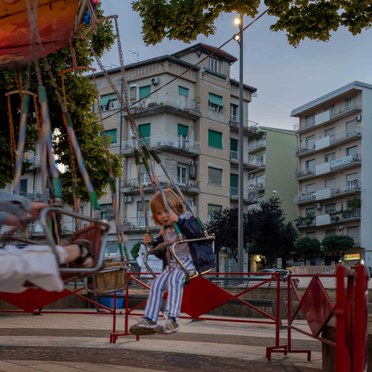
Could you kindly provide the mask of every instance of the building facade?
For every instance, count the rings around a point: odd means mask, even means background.
[[[291,115],[299,118],[299,123],[297,128],[298,138],[298,146],[296,154],[298,159],[298,168],[296,174],[298,182],[298,193],[296,200],[298,207],[298,228],[302,236],[315,237],[320,240],[329,235],[350,235],[355,241],[355,253],[360,253],[365,260],[368,267],[372,267],[372,230],[369,225],[371,213],[370,208],[372,204],[372,175],[368,168],[372,157],[372,149],[368,142],[372,135],[372,85],[355,81],[293,110]]]
[[[177,183],[197,215],[206,223],[216,210],[237,206],[238,168],[239,83],[230,78],[230,65],[236,61],[235,57],[225,52],[204,44],[198,44],[171,55],[163,56],[125,66],[131,115],[148,150],[155,151],[171,176]],[[119,105],[112,88],[103,74],[96,74],[95,79],[100,96],[100,105],[103,110],[105,133],[111,137],[112,151],[123,154],[123,175],[120,181],[120,203],[121,217],[125,233],[128,239],[126,244],[129,250],[142,237],[146,227],[142,202],[139,196],[139,187],[134,153],[135,141],[130,121],[125,112],[114,114],[118,111]],[[248,171],[254,167],[249,165],[248,138],[257,132],[257,127],[248,125],[248,106],[256,89],[245,84],[244,89],[244,145],[244,201],[248,207]],[[146,208],[154,191],[144,165],[140,163],[141,177],[144,185]],[[153,168],[163,188],[171,184],[159,165],[153,161]],[[107,71],[120,92],[120,69],[114,69]],[[102,211],[110,211],[110,198],[101,198]]]

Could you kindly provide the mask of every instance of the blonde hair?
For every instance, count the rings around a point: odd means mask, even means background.
[[[165,198],[168,204],[169,208],[173,210],[177,215],[179,215],[186,212],[185,205],[179,196],[171,189],[164,189],[163,192]],[[153,221],[160,226],[160,222],[157,218],[157,212],[161,210],[166,210],[166,209],[162,194],[158,190],[151,199],[150,203],[150,207]]]

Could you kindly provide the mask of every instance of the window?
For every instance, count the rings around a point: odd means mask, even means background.
[[[219,149],[222,149],[222,133],[217,131],[212,130],[208,130],[208,146],[211,147]]]
[[[210,71],[215,73],[222,74],[222,61],[218,60],[214,58],[210,57],[209,60],[209,69]]]
[[[117,129],[111,129],[103,132],[102,135],[105,136],[110,137],[110,142],[112,145],[117,143]]]
[[[265,158],[264,154],[260,154],[262,155],[257,155],[256,158],[256,166],[264,166],[265,164]]]
[[[326,214],[330,214],[336,212],[336,204],[334,203],[330,203],[332,204],[326,204],[325,207],[325,212]]]
[[[238,123],[239,121],[239,114],[238,109],[239,111],[239,106],[235,104],[230,104],[230,120],[235,123]]]
[[[230,196],[237,196],[238,194],[238,175],[236,174],[230,174]]]
[[[189,96],[189,89],[185,87],[179,85],[178,88],[178,94],[182,96],[187,97]]]
[[[328,163],[334,160],[335,160],[335,153],[333,152],[334,153],[325,154],[324,159],[325,163]]]
[[[352,226],[347,228],[347,235],[353,238],[355,244],[359,244],[359,227],[357,226]]]
[[[27,179],[21,179],[20,182],[19,187],[19,191],[20,195],[27,196]]]
[[[356,96],[351,96],[353,97],[349,97],[345,99],[345,109],[348,110],[349,110],[355,107],[356,105]]]
[[[138,201],[140,202],[137,202],[137,226],[145,228],[146,227],[145,214],[142,201]],[[150,220],[149,201],[145,201],[145,207],[147,219],[149,222]]]
[[[182,124],[178,124],[178,131],[179,147],[183,149],[186,149],[188,146],[188,126]]]
[[[256,177],[256,187],[264,187],[265,185],[265,177],[264,175],[260,175]]]
[[[142,124],[138,125],[139,132],[140,136],[143,140],[145,145],[147,145],[150,143],[151,131],[151,124],[149,123],[145,123],[147,124]]]
[[[215,213],[220,213],[222,210],[222,206],[220,205],[208,204],[207,208],[208,208],[207,212],[208,218],[208,222],[209,222],[213,221],[213,217]]]
[[[349,191],[357,190],[359,187],[358,174],[356,173],[351,173],[353,174],[348,174],[346,177],[346,190]]]
[[[315,148],[315,136],[313,135],[314,136],[310,136],[306,138],[306,148],[307,150],[311,150]]]
[[[335,115],[335,104],[333,104],[329,106],[325,108],[324,107],[324,111],[329,111],[330,118]]]
[[[223,108],[223,97],[212,93],[209,93],[208,96],[208,104],[209,110],[220,112],[222,112]]]
[[[140,164],[140,175],[143,186],[147,186],[151,185],[151,182],[150,177],[148,173],[144,164]]]
[[[177,166],[177,183],[180,185],[186,185],[187,183],[187,177],[188,165],[179,163]]]
[[[346,148],[346,155],[349,156],[353,156],[353,157],[357,155],[357,146],[351,146],[353,147]]]
[[[118,100],[115,94],[113,93],[109,93],[111,94],[107,94],[100,96],[100,102],[101,110],[103,111],[107,111],[113,109],[118,108]]]
[[[312,193],[316,191],[316,184],[314,183],[310,184],[308,184],[305,186],[306,192],[307,193]]]
[[[305,167],[306,171],[313,172],[315,171],[316,163],[315,164],[315,159],[312,159],[305,162]]]
[[[211,184],[219,186],[222,186],[222,169],[212,167],[208,167],[208,183]]]
[[[325,188],[330,188],[332,189],[336,187],[336,179],[334,178],[330,179],[325,180]]]
[[[306,216],[313,217],[315,217],[315,207],[310,207],[312,208],[306,208]]]
[[[331,128],[330,128],[326,130],[325,129],[324,135],[325,133],[325,137],[330,137],[330,141],[331,143],[334,142],[335,138],[335,128],[333,127]]]
[[[114,213],[111,202],[110,204],[101,204],[100,207],[100,218],[106,220],[110,220],[114,219]]]
[[[346,122],[346,136],[349,137],[354,135],[358,133],[357,127],[357,123],[356,120],[351,120],[353,121]]]
[[[139,87],[139,99],[142,99],[149,95],[150,95],[151,91],[151,86],[149,85],[147,86],[145,86]]]
[[[305,127],[307,127],[315,125],[315,115],[313,114],[311,115],[309,115],[305,116]]]
[[[230,138],[230,159],[234,160],[238,160],[238,140],[236,139]]]
[[[134,102],[137,101],[137,86],[130,86],[129,89],[129,98],[130,102]]]

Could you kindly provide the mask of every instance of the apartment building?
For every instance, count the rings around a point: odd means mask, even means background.
[[[297,216],[297,206],[293,203],[293,199],[297,192],[297,182],[294,176],[297,160],[295,155],[297,143],[297,136],[294,131],[267,127],[260,127],[255,135],[250,138],[248,150],[250,166],[252,166],[248,173],[249,183],[249,192],[248,197],[251,208],[256,206],[259,201],[273,197],[279,198],[287,221],[293,221]]]
[[[296,198],[299,213],[298,222],[298,228],[302,236],[311,236],[321,240],[328,235],[349,235],[355,240],[355,258],[359,254],[364,258],[367,266],[372,268],[372,230],[370,226],[371,220],[372,194],[372,174],[369,169],[372,159],[372,146],[368,143],[372,137],[372,85],[355,81],[301,106],[293,110],[291,115],[299,118],[299,123],[297,128],[298,138],[298,146],[296,154],[298,159],[298,168],[296,174],[298,182],[298,194]]]
[[[200,43],[173,54],[158,57],[125,66],[131,114],[147,148],[155,151],[202,221],[208,221],[214,211],[237,205],[238,167],[239,86],[238,82],[230,78],[230,67],[237,59],[228,53],[208,45]],[[117,99],[104,75],[100,73],[94,76],[100,96],[100,105],[103,111],[105,134],[111,137],[112,150],[123,154],[123,176],[119,183],[121,215],[124,231],[128,239],[126,244],[129,250],[142,237],[145,230],[145,221],[142,203],[139,197],[139,188],[134,153],[135,144],[132,129],[125,112],[115,114],[119,106]],[[243,110],[244,114],[244,160],[244,202],[248,207],[248,172],[255,167],[249,165],[248,138],[256,133],[258,128],[248,125],[248,106],[256,89],[244,84]],[[154,191],[144,165],[140,163],[140,171],[144,185],[146,207]],[[169,181],[160,166],[153,161],[154,169],[163,187],[170,186]],[[102,217],[111,216],[111,201],[108,197],[101,199]],[[107,71],[120,92],[120,68]]]

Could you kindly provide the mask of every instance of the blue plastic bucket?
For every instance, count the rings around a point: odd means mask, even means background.
[[[107,297],[99,297],[98,299],[98,303],[109,308],[113,309],[114,307],[114,297],[110,296],[110,297],[105,296]],[[122,297],[117,297],[116,300],[116,308],[124,308],[124,298]]]

